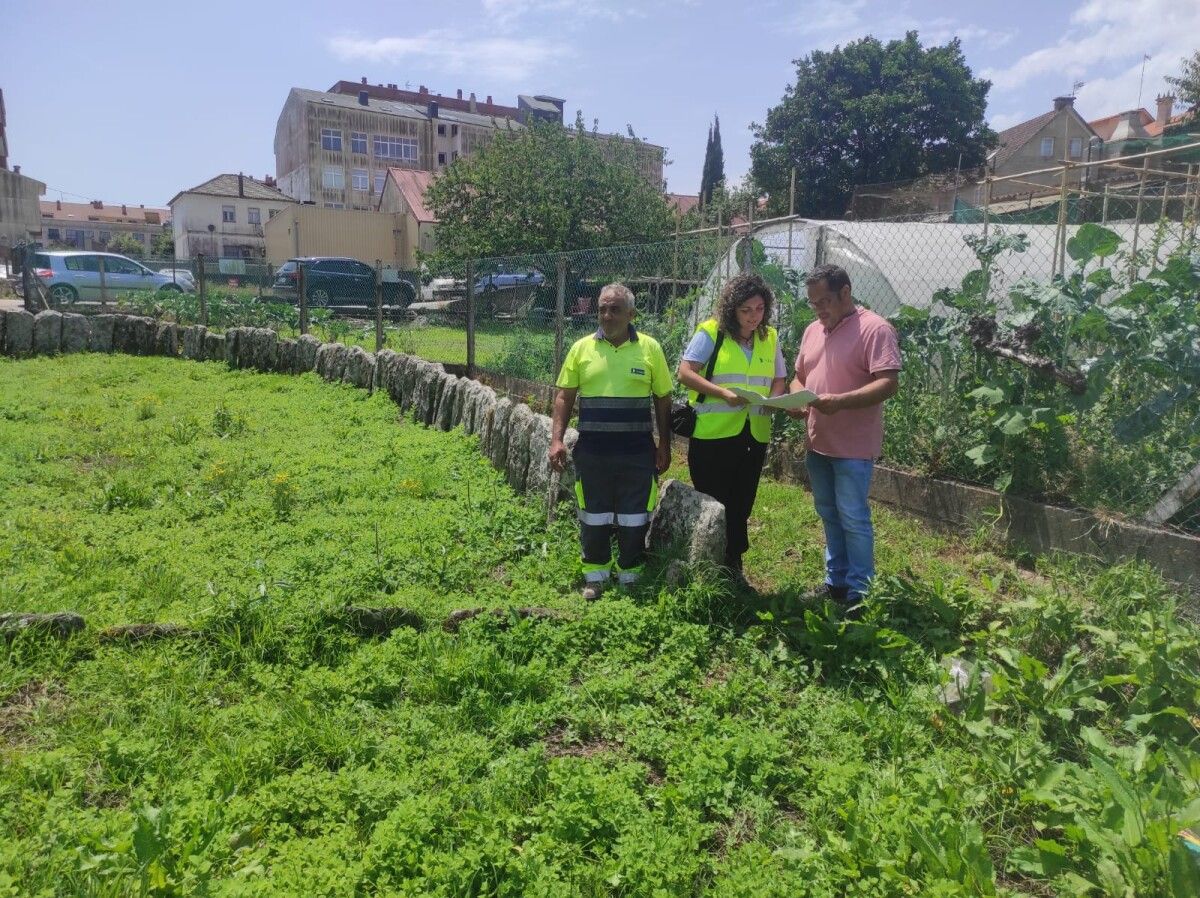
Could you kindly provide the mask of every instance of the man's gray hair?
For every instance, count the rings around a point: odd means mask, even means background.
[[[603,287],[600,292],[597,302],[607,296],[610,296],[621,299],[625,302],[627,309],[631,310],[635,310],[635,295],[626,285],[617,282],[613,282]]]

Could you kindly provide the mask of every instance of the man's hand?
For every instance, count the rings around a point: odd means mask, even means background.
[[[749,402],[744,398],[739,396],[731,390],[725,389],[723,392],[723,400],[728,404],[737,407],[746,405]]]
[[[559,439],[553,439],[550,444],[548,455],[550,465],[554,471],[560,473],[564,471],[567,463],[568,457],[567,449],[563,441]]]
[[[808,419],[808,407],[796,409],[788,409],[784,410],[785,414],[789,417],[796,420]]]
[[[825,415],[833,415],[844,407],[840,394],[825,393],[820,395],[817,399],[810,403],[809,408],[815,409]]]
[[[669,443],[661,443],[656,447],[655,454],[656,472],[661,475],[670,467],[671,461],[671,451]]]

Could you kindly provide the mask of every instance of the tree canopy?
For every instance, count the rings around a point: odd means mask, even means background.
[[[780,103],[768,111],[765,123],[751,126],[756,139],[751,149],[751,175],[756,186],[770,194],[769,210],[779,215],[787,211],[791,167],[797,170],[797,213],[818,217],[840,217],[848,206],[855,185],[908,179],[955,169],[960,157],[963,169],[981,164],[996,135],[983,121],[990,81],[973,77],[956,38],[943,46],[923,47],[915,31],[885,44],[869,36],[830,51],[816,51],[796,61],[796,81],[788,86]]]
[[[702,178],[700,190],[700,203],[707,206],[712,202],[714,190],[725,183],[724,157],[720,134],[719,117],[714,116],[714,123],[709,130],[702,172]]]
[[[1172,77],[1167,77],[1166,81],[1176,90],[1178,99],[1191,110],[1200,110],[1200,50],[1196,50],[1192,56],[1181,60],[1180,67],[1180,75]]]
[[[661,240],[672,230],[672,215],[663,194],[638,173],[635,140],[601,135],[585,129],[578,118],[573,129],[550,123],[537,123],[521,130],[499,133],[488,145],[470,157],[458,158],[430,185],[425,201],[438,218],[438,249],[432,261],[434,265],[460,259],[564,251]]]

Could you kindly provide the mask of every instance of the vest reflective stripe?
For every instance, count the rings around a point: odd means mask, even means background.
[[[590,526],[612,526],[614,522],[614,514],[610,512],[602,513],[588,512],[581,509],[578,513],[578,517],[581,523]]]
[[[742,347],[734,340],[723,340],[710,382],[719,385],[733,385],[765,397],[769,395],[775,372],[777,333],[774,328],[768,328],[766,339],[755,335],[752,356],[748,361]],[[697,421],[693,439],[719,439],[738,435],[749,420],[752,437],[760,443],[769,443],[771,434],[771,410],[761,407],[735,406],[706,397],[703,403],[697,403],[698,395],[693,391],[689,391],[689,398],[697,414]],[[699,327],[715,344],[719,326],[714,318],[702,323]]]
[[[647,397],[581,397],[577,429],[581,432],[607,432],[652,433],[651,398]]]
[[[638,527],[648,525],[651,517],[648,512],[633,514],[616,514],[616,524],[620,527]]]

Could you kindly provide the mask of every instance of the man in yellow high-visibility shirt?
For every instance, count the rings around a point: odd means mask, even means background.
[[[579,439],[574,451],[581,537],[585,600],[598,599],[612,574],[612,534],[615,525],[618,545],[616,572],[619,584],[631,586],[641,573],[646,533],[657,498],[657,476],[670,465],[670,396],[672,385],[664,353],[656,340],[635,330],[632,323],[635,314],[634,295],[624,284],[610,284],[602,289],[598,302],[599,330],[577,341],[568,352],[558,377],[549,458],[553,469],[562,471],[568,458],[563,439],[577,396],[580,400]],[[654,421],[658,431],[657,447],[653,439]]]

